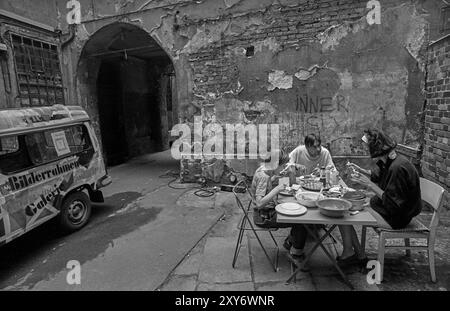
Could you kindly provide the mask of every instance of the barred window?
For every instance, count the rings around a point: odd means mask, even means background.
[[[450,30],[450,6],[446,6],[441,9],[441,31],[444,32]]]
[[[57,47],[56,45],[14,34],[11,34],[11,39],[13,46],[14,56],[18,85],[19,95],[22,107],[39,106],[48,106],[56,104],[64,104],[62,77]]]

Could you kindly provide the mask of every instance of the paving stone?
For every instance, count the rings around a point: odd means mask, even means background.
[[[354,287],[356,291],[378,291],[380,290],[376,284],[372,284],[372,285],[367,282],[367,276],[366,274],[358,273],[354,273],[352,274],[347,274],[347,276],[350,281]]]
[[[197,189],[193,189],[188,191],[179,197],[176,203],[178,207],[191,207],[193,206],[197,208],[205,208],[203,209],[209,208],[214,209],[215,207],[215,196],[207,197],[200,197],[194,194]]]
[[[254,291],[254,286],[252,282],[244,282],[244,283],[222,284],[218,284],[200,283],[197,288],[197,291]]]
[[[315,250],[309,261],[309,265],[311,269],[312,276],[323,276],[338,275],[339,273],[329,258],[320,247]],[[335,258],[337,255],[332,245],[327,244],[329,245],[325,245],[332,256]]]
[[[313,281],[316,287],[316,290],[321,291],[350,291],[351,289],[342,281],[340,276],[313,276]]]
[[[199,242],[195,248],[186,256],[181,264],[177,267],[173,273],[173,274],[178,275],[190,275],[197,274],[199,273],[200,265],[202,259],[204,246],[207,239],[203,239],[203,240]]]
[[[244,245],[241,249],[235,268],[232,267],[232,263],[235,247],[235,237],[230,237],[226,238],[220,237],[208,237],[206,243],[200,268],[199,278],[199,282],[208,283],[223,283],[244,282],[248,282],[252,281],[250,267],[249,255],[247,247]]]
[[[282,247],[280,247],[279,258],[278,257],[279,262],[278,266],[279,270],[275,272],[272,267],[269,263],[261,247],[256,239],[250,239],[250,250],[252,266],[254,277],[255,283],[261,283],[273,281],[286,281],[291,274],[291,265],[286,256],[287,251]],[[276,248],[272,247],[265,247],[272,259],[274,259],[276,254]],[[309,276],[308,273],[299,272],[297,275],[298,280]]]
[[[161,289],[161,291],[194,291],[196,286],[197,280],[197,276],[173,276]]]
[[[237,227],[242,217],[240,214],[227,214],[222,217],[222,218],[214,227],[211,231],[209,235],[209,236],[214,237],[234,237],[237,239],[239,232],[238,228]]]
[[[287,284],[284,282],[275,282],[260,284],[256,284],[256,290],[259,291],[269,291],[267,292],[274,291],[313,291],[316,289],[310,277],[306,278],[304,278],[300,280],[298,278],[296,283],[291,283]]]
[[[234,194],[230,192],[226,192],[220,191],[222,192],[217,192],[215,196],[215,207],[218,208],[222,208],[226,210],[231,212],[236,211],[240,211],[237,205]]]

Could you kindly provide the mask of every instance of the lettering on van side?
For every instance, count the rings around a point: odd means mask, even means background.
[[[59,198],[61,193],[67,191],[72,184],[74,179],[72,173],[68,180],[62,180],[60,184],[58,185],[55,184],[53,190],[46,194],[47,195],[41,194],[36,201],[27,205],[25,209],[25,214],[30,217],[36,214],[40,210],[44,208],[48,204],[53,203],[54,206],[59,205],[55,201]]]
[[[36,183],[47,180],[65,173],[69,172],[74,169],[79,167],[80,165],[77,159],[64,164],[57,164],[54,168],[45,170],[38,172],[32,172],[27,174],[16,176],[9,177],[8,180],[12,191],[17,191],[28,187]]]

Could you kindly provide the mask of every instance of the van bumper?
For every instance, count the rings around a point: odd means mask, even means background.
[[[107,186],[112,183],[112,179],[109,175],[105,175],[98,180],[96,184],[96,189],[99,189],[104,187]]]

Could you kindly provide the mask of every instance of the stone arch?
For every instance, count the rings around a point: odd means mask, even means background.
[[[76,82],[78,92],[77,96],[92,117],[93,123],[98,135],[101,139],[103,148],[108,165],[120,164],[132,157],[147,153],[165,150],[169,148],[171,140],[168,132],[178,119],[178,112],[175,68],[172,59],[155,39],[145,30],[133,24],[121,22],[114,22],[99,29],[88,39],[84,45],[78,62]]]

